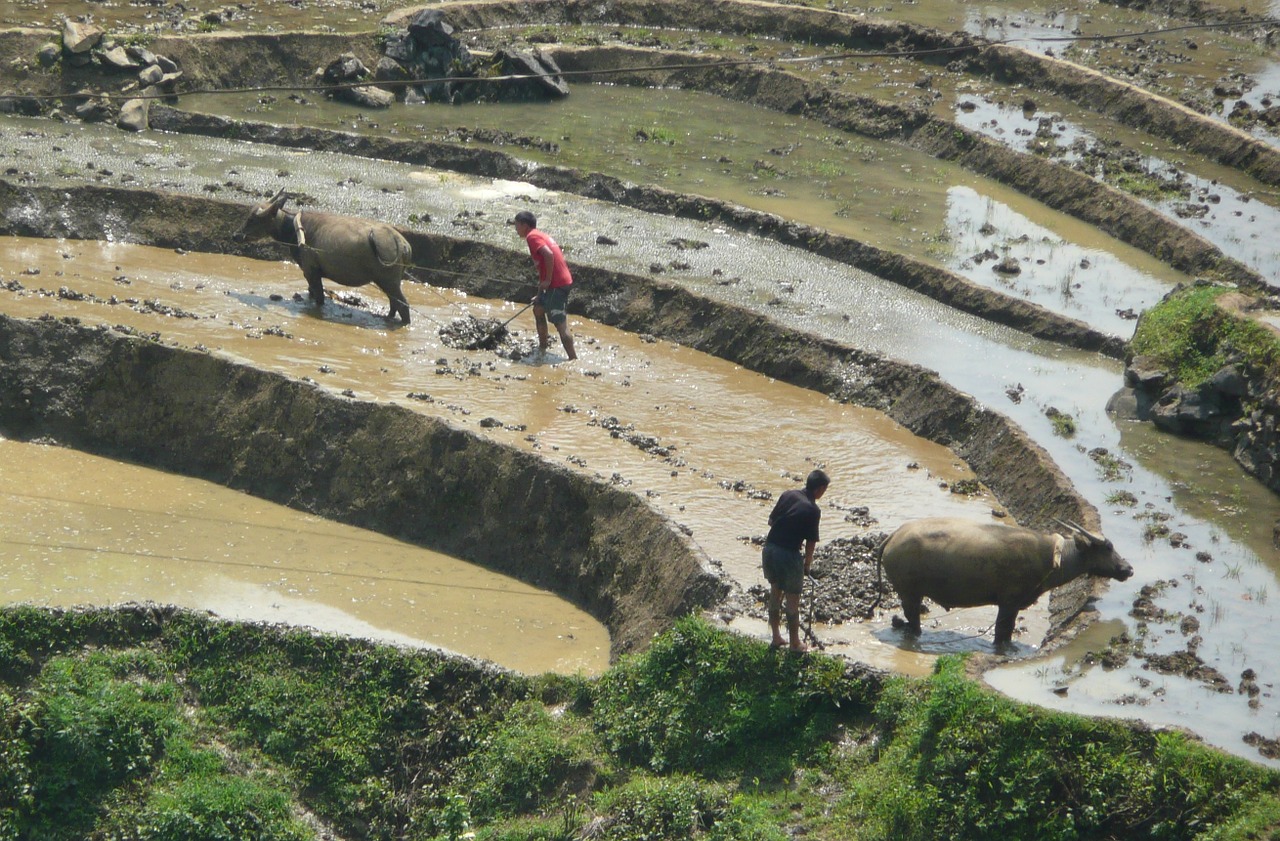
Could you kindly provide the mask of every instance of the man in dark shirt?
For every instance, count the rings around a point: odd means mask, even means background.
[[[773,648],[787,644],[780,632],[781,609],[784,595],[791,651],[801,652],[809,650],[800,638],[799,606],[804,579],[809,572],[815,547],[819,537],[820,510],[817,503],[829,486],[829,477],[821,470],[814,470],[808,475],[804,490],[789,490],[780,495],[769,517],[770,528],[762,554],[763,572],[771,587],[768,608]],[[804,543],[803,557],[800,551]]]

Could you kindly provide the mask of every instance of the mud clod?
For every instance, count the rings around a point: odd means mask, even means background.
[[[495,319],[478,319],[474,317],[458,318],[439,329],[439,335],[446,346],[464,350],[494,350],[500,347],[510,334],[503,323]]]

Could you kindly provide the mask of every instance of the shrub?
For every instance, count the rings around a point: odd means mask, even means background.
[[[884,725],[886,743],[875,764],[850,781],[853,791],[840,810],[859,827],[857,838],[919,839],[1034,838],[1045,841],[1093,838],[1192,839],[1224,819],[1232,818],[1258,800],[1273,801],[1280,777],[1191,743],[1183,735],[1136,730],[1117,722],[1055,713],[1013,702],[985,689],[964,675],[963,661],[955,657],[942,659],[934,676],[922,687],[898,679],[890,682],[876,710]]]
[[[808,756],[832,733],[838,713],[853,714],[869,692],[860,681],[846,677],[840,661],[817,655],[799,658],[770,650],[765,644],[711,628],[705,621],[691,617],[679,621],[673,630],[658,638],[646,653],[625,660],[600,679],[593,713],[605,745],[620,758],[659,771],[695,771],[713,777],[724,774],[748,773],[768,780],[788,776],[797,757]]]

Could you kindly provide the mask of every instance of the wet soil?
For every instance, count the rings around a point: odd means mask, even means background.
[[[499,445],[400,407],[360,402],[329,394],[313,385],[231,363],[209,354],[166,347],[148,339],[56,320],[23,321],[0,316],[0,430],[18,440],[51,439],[92,453],[129,460],[215,482],[327,518],[366,528],[479,564],[565,596],[609,627],[614,657],[641,644],[680,615],[719,603],[730,588],[701,551],[638,496],[563,470],[531,454]],[[548,530],[541,526],[563,507],[581,513],[563,529]]]
[[[598,274],[602,295],[579,304],[593,318],[683,341],[807,387],[820,388],[843,399],[886,408],[914,430],[956,447],[1020,515],[1044,516],[1044,490],[1051,490],[1047,506],[1067,517],[1080,504],[1044,464],[1024,466],[1025,438],[1006,448],[990,442],[1010,430],[923,374],[802,336],[781,336],[772,347],[716,329],[727,315],[746,332],[764,323],[652,282],[622,294],[639,279]],[[633,83],[695,84],[767,107],[813,113],[832,124],[878,137],[892,137],[1015,185],[1029,195],[1068,206],[1073,213],[1189,271],[1262,287],[1267,282],[1177,226],[1138,210],[1124,196],[1089,185],[1060,168],[1047,169],[919,111],[836,97],[783,72],[637,72]],[[930,292],[948,303],[1057,341],[1117,354],[1120,347],[1111,337],[1091,336],[1086,326],[1050,322],[1009,302],[951,287],[952,280],[865,246],[717,203],[626,185],[599,175],[543,168],[533,173],[506,157],[464,153],[442,146],[420,162],[491,175],[524,179],[546,186],[692,218],[716,217],[738,228],[817,250]],[[1003,47],[972,52],[967,66],[1006,80],[1039,85],[1244,170],[1266,184],[1280,183],[1280,170],[1270,149],[1239,132],[1224,131],[1186,109],[1172,108],[1141,90],[1062,63]],[[831,622],[851,621],[869,611],[866,544],[832,542],[821,559],[813,609]],[[832,36],[831,15],[806,10],[767,20],[790,36],[808,31],[810,14],[821,14],[824,43],[974,46],[973,40],[957,40],[908,26],[871,27]],[[193,130],[270,135],[274,143],[399,157],[406,147],[381,147],[370,153],[366,139],[319,135],[303,130],[292,136],[267,126],[230,123]],[[214,238],[200,232],[209,217],[224,212],[210,204],[197,209],[174,199],[173,208],[192,228],[150,224],[154,243],[210,244]],[[18,227],[91,233],[103,199],[84,192],[60,205],[71,215],[17,223]],[[1220,690],[1227,681],[1199,660],[1190,641],[1182,652],[1145,654],[1151,669],[1186,675]],[[471,244],[417,236],[414,252],[501,264],[506,258]],[[562,49],[555,54],[564,66],[601,69],[618,60],[636,61],[636,53]],[[291,73],[296,57],[269,38],[251,46],[274,57],[264,65],[269,73]],[[520,5],[494,4],[484,9],[483,25],[529,19]],[[200,58],[203,45],[190,48],[193,73],[202,60],[209,78],[231,78],[239,65]],[[1186,618],[1144,613],[1150,608],[1137,604],[1141,619],[1189,628]],[[763,28],[752,6],[748,15],[730,14],[744,32]],[[1098,145],[1085,152],[1094,162],[1130,155]],[[157,124],[175,126],[189,118],[155,108]],[[683,11],[713,14],[725,21],[724,4],[702,4]],[[577,6],[565,3],[551,23],[574,22]],[[472,326],[459,331],[461,342],[476,341],[480,334]],[[122,191],[108,201],[134,201],[141,195]],[[689,58],[678,54],[652,54],[655,62]],[[43,424],[59,415],[57,396]],[[1088,598],[1083,592],[1075,601],[1075,616]],[[624,648],[643,634],[623,634]],[[148,196],[142,202],[162,205],[166,200]],[[138,218],[136,227],[147,235],[148,223]],[[459,5],[460,16],[481,13]],[[42,203],[60,204],[53,196],[41,196]],[[648,4],[618,4],[629,11]],[[320,48],[329,53],[342,38]],[[1119,646],[1106,657],[1124,657]],[[1271,749],[1259,735],[1260,751]],[[5,200],[23,201],[16,191]]]

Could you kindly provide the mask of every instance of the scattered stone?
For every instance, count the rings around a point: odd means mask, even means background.
[[[104,35],[104,30],[94,25],[68,19],[64,22],[62,43],[64,52],[73,55],[82,55],[86,54],[100,43]]]
[[[130,99],[122,107],[116,121],[117,127],[128,131],[140,132],[148,129],[149,101],[140,99]]]
[[[1016,275],[1021,273],[1021,269],[1019,261],[1015,258],[1011,256],[1007,256],[993,267],[994,272],[1007,275]]]

